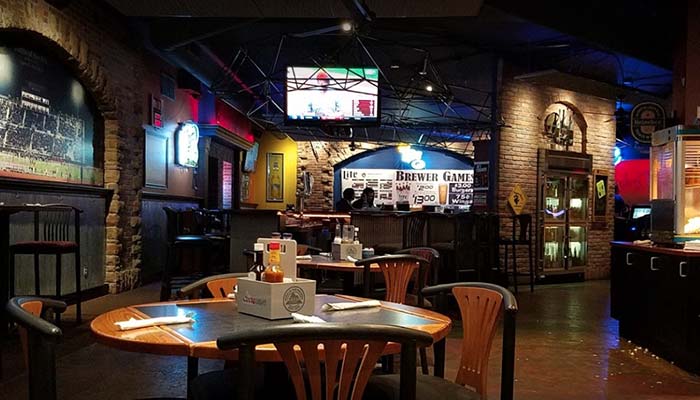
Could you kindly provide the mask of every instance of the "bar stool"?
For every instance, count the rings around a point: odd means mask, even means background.
[[[161,289],[160,300],[165,301],[169,300],[173,289],[177,289],[205,276],[208,271],[209,265],[210,254],[213,243],[211,239],[205,234],[204,228],[195,226],[185,229],[182,219],[182,212],[168,207],[164,207],[167,219],[167,249],[166,264],[164,267],[161,282]],[[202,264],[204,267],[204,271],[186,276],[174,276],[178,262],[177,253],[183,249],[202,249],[203,257]],[[191,209],[189,213],[195,213]]]
[[[532,218],[531,214],[511,215],[512,225],[512,233],[511,238],[503,237],[499,239],[499,244],[505,246],[504,259],[504,266],[506,277],[508,276],[508,262],[509,246],[512,250],[512,259],[514,292],[517,294],[518,290],[518,276],[523,274],[518,272],[516,246],[523,245],[527,245],[529,269],[528,273],[530,280],[530,291],[534,292],[534,266],[532,248]]]
[[[403,220],[402,248],[404,249],[425,246],[425,230],[427,219],[427,214],[424,212],[412,212],[401,217]]]
[[[76,297],[76,321],[79,325],[82,320],[81,307],[82,295],[81,291],[80,236],[80,215],[83,211],[70,205],[58,204],[36,205],[33,222],[34,228],[34,240],[18,242],[9,246],[10,257],[9,276],[9,285],[10,297],[15,297],[15,278],[16,272],[15,255],[34,255],[34,283],[36,296],[41,296],[39,259],[39,255],[55,255],[55,265],[56,275],[55,286],[55,298],[61,298],[62,255],[67,254],[74,254],[74,261]],[[60,323],[60,314],[56,313],[56,324]],[[73,238],[70,237],[71,225],[71,218],[73,227]]]

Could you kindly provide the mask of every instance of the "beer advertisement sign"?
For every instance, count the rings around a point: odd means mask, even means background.
[[[665,112],[662,106],[657,103],[649,102],[644,102],[636,105],[631,112],[630,119],[631,134],[638,142],[647,144],[651,143],[651,135],[656,131],[665,128]]]
[[[472,204],[473,198],[473,185],[474,175],[473,170],[418,170],[370,169],[341,169],[342,189],[352,187],[357,197],[365,187],[371,187],[375,192],[375,204],[379,205],[400,202],[408,202],[411,206],[434,205],[468,206]]]

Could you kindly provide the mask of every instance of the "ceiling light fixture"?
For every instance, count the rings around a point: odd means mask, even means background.
[[[353,28],[353,26],[351,22],[346,21],[341,24],[341,29],[345,32],[350,32]]]
[[[419,71],[419,75],[423,76],[427,75],[428,57],[427,53],[426,55],[423,62],[423,67],[421,71]]]
[[[433,89],[432,85],[426,85],[425,90],[429,92],[432,92],[433,90]]]

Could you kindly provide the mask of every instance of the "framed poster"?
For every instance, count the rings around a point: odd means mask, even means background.
[[[266,180],[267,184],[266,193],[266,201],[271,202],[284,202],[283,195],[284,184],[283,179],[284,175],[284,165],[283,161],[284,155],[281,153],[267,153],[267,161]]]
[[[145,186],[157,188],[167,188],[168,142],[167,136],[153,133],[146,130],[145,146]]]
[[[606,220],[608,198],[610,194],[608,188],[608,175],[605,171],[599,170],[594,170],[593,201],[593,229],[604,229],[607,225],[607,218]]]

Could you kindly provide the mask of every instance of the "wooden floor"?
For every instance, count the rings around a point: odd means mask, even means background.
[[[700,399],[700,379],[617,337],[617,322],[609,317],[609,284],[606,280],[575,284],[538,286],[532,295],[523,287],[519,296],[520,308],[517,326],[515,398],[520,400],[575,399]],[[60,399],[128,399],[164,396],[185,396],[186,361],[181,358],[129,353],[111,349],[95,343],[91,337],[88,322],[76,327],[72,322],[72,306],[66,315],[64,327],[65,339],[60,346],[58,365],[58,390]],[[14,338],[2,344],[3,369],[0,384],[0,399],[26,399],[26,381],[18,341]],[[104,311],[130,304],[156,301],[159,295],[158,286],[151,285],[123,294],[106,296],[84,304],[84,318],[88,320]],[[499,399],[500,336],[496,336],[492,354],[489,375],[489,399]],[[447,357],[447,377],[454,377],[459,358],[460,330],[458,324],[448,340]],[[201,370],[220,368],[222,362],[202,361]]]

